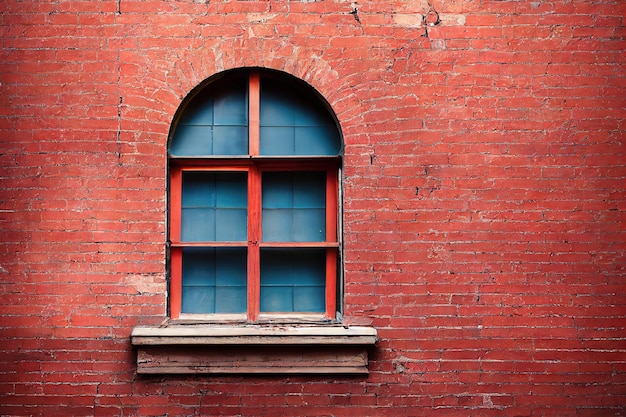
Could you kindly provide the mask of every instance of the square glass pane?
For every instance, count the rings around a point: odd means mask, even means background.
[[[247,173],[236,172],[232,173],[200,172],[183,172],[182,189],[181,240],[190,242],[195,241],[247,241]]]
[[[213,126],[213,133],[212,150],[211,154],[216,155],[244,155],[248,154],[248,131],[247,127],[235,126]]]
[[[216,257],[215,264],[215,284],[222,287],[231,286],[247,287],[247,250],[244,248],[215,248]]]
[[[247,209],[247,177],[245,173],[214,173],[216,179],[215,186],[216,191],[215,202],[216,207],[223,208],[236,208]]]
[[[212,208],[183,208],[181,215],[181,241],[188,242],[215,241],[215,210]]]
[[[326,235],[326,218],[324,209],[293,209],[291,233],[291,241],[302,242],[321,242],[325,241]]]
[[[215,217],[215,241],[229,242],[238,241],[247,241],[247,213],[246,209],[228,209],[217,209]]]
[[[203,172],[183,172],[182,193],[182,208],[200,208],[214,207],[216,198],[214,182],[215,174]]]
[[[295,134],[295,127],[273,127],[275,126],[265,127],[261,126],[260,131],[260,155],[296,155]]]
[[[265,287],[261,286],[260,312],[293,312],[293,288],[290,286],[279,286]]]
[[[294,175],[293,182],[293,208],[325,208],[326,204],[326,176],[325,172],[302,172]]]
[[[293,302],[293,312],[325,312],[325,286],[313,286],[307,287],[301,286],[303,287],[294,287]]]
[[[215,287],[201,286],[191,286],[189,287],[183,286],[182,291],[182,300],[181,311],[182,313],[205,314],[215,313]]]
[[[183,286],[214,286],[216,277],[215,270],[215,256],[214,249],[210,248],[183,248]]]
[[[325,311],[325,287],[326,275],[325,265],[326,253],[325,249],[304,249],[300,248],[288,249],[275,249],[263,248],[261,252],[261,311],[266,312],[310,312]]]
[[[182,304],[182,313],[238,313],[246,311],[247,301],[247,252],[245,248],[183,248]]]
[[[216,305],[216,312],[223,313],[242,313],[246,311],[247,307],[247,288],[244,286],[234,286],[230,287],[216,287],[216,297],[215,301]]]
[[[247,89],[247,85],[243,83],[229,83],[227,90],[216,92],[213,98],[214,119],[213,122],[214,125],[247,125],[248,120]]]
[[[325,211],[326,197],[325,188],[326,178],[324,172],[297,172],[293,173],[277,172],[263,173],[262,184],[262,236],[264,242],[316,242],[325,241],[326,231],[326,215]]]
[[[262,82],[260,93],[260,122],[261,126],[293,126],[295,123],[295,114],[292,100],[289,100],[289,90],[284,88],[286,86],[282,86],[268,82]]]
[[[293,177],[293,173],[287,172],[265,172],[262,177],[262,206],[264,209],[269,208],[293,208],[294,181]]]
[[[269,209],[263,209],[262,216],[262,239],[266,242],[289,242],[294,241],[293,220],[292,209],[278,209],[273,208]]]

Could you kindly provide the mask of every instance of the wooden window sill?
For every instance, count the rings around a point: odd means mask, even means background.
[[[263,374],[274,373],[297,374],[368,374],[368,348],[374,345],[377,340],[377,331],[372,327],[329,325],[212,325],[208,324],[190,325],[170,325],[163,327],[134,327],[131,336],[132,343],[137,349],[137,372],[141,374]]]

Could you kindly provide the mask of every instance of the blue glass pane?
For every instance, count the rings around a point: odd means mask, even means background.
[[[298,312],[325,312],[325,286],[311,286],[309,287],[294,287],[293,304],[293,311]]]
[[[325,126],[295,127],[295,149],[294,153],[297,155],[335,155],[339,153],[339,145],[338,141],[328,140],[337,135],[337,131],[336,126]]]
[[[223,91],[214,95],[213,107],[214,109],[214,125],[247,125],[248,120],[247,94],[247,85],[241,84],[230,84],[227,91]]]
[[[263,209],[262,216],[262,240],[266,242],[287,242],[294,241],[293,232],[293,218],[291,209]]]
[[[216,229],[215,238],[216,241],[247,241],[247,211],[244,209],[216,209],[215,224]]]
[[[306,311],[313,312],[325,310],[325,249],[270,249],[264,248],[261,252],[261,312],[277,312]]]
[[[213,124],[213,101],[210,95],[208,94],[203,96],[196,96],[185,108],[179,122],[178,126],[183,125],[204,125],[209,126]]]
[[[296,155],[295,132],[295,127],[273,127],[275,126],[265,127],[260,127],[260,153],[263,155]]]
[[[295,125],[295,117],[296,107],[301,100],[294,96],[293,93],[283,86],[279,86],[275,83],[269,80],[263,79],[261,84],[260,107],[260,122],[262,126],[291,126]]]
[[[309,241],[314,242],[318,242],[325,241],[326,233],[325,227],[326,227],[325,209],[293,209],[292,226],[292,240],[298,242],[305,242]]]
[[[215,313],[215,287],[200,286],[186,287],[182,287],[182,298],[181,313],[189,313],[202,314]]]
[[[326,176],[324,172],[302,172],[293,176],[293,207],[298,208],[325,208],[326,204]]]
[[[216,287],[216,312],[223,313],[242,313],[246,311],[247,307],[247,288],[244,286],[237,287],[233,286],[234,287]]]
[[[245,248],[184,248],[183,252],[182,307],[182,313],[234,313],[245,312],[247,303],[247,253]]]
[[[206,241],[247,241],[247,178],[246,173],[183,172],[182,184],[181,240],[189,242]]]
[[[193,98],[184,109],[174,132],[169,149],[170,154],[176,156],[227,155],[244,155],[248,153],[248,123],[247,80],[246,76],[237,75],[223,80],[222,84],[210,86]]]
[[[325,214],[325,210],[321,209],[263,209],[263,241],[268,242],[320,242],[325,241],[326,233]]]
[[[247,127],[231,126],[215,126],[213,129],[213,148],[211,154],[216,155],[244,155],[248,153],[248,131]]]
[[[332,118],[324,107],[320,105],[314,105],[320,103],[312,103],[313,98],[309,97],[308,99],[302,100],[301,99],[294,116],[296,126],[332,126],[336,130],[336,126]],[[296,100],[300,98],[297,96]],[[336,135],[336,132],[332,133]]]
[[[216,223],[215,218],[215,210],[211,208],[183,208],[181,215],[181,241],[188,242],[215,241],[216,239],[215,227]]]
[[[292,287],[281,287],[277,286],[271,287],[265,287],[261,286],[260,312],[293,312],[293,291]]]
[[[210,173],[196,172],[184,172],[183,176],[182,191],[182,207],[186,208],[199,207],[213,207],[215,200],[214,174]]]
[[[215,176],[216,180],[215,184],[216,194],[216,198],[215,203],[217,207],[224,208],[247,208],[247,178],[245,173],[216,173]]]
[[[179,125],[176,129],[174,136],[170,145],[169,154],[176,156],[189,156],[210,155],[212,152],[213,134],[211,126],[203,126]]]
[[[247,252],[245,248],[215,248],[217,256],[215,267],[215,284],[222,287],[229,286],[247,287]]]
[[[215,285],[215,258],[214,249],[208,248],[183,248],[183,286],[200,286]]]
[[[262,237],[265,242],[304,242],[308,241],[317,242],[324,241],[326,234],[325,201],[326,197],[325,188],[325,172],[300,172],[294,173],[272,172],[263,174],[262,183]]]
[[[265,155],[336,155],[340,152],[341,144],[340,135],[335,121],[328,111],[317,97],[311,91],[296,85],[263,77],[261,81],[260,124],[260,154]]]
[[[268,172],[263,173],[262,182],[262,206],[264,209],[269,208],[292,208],[293,206],[294,181],[292,173],[280,172]]]

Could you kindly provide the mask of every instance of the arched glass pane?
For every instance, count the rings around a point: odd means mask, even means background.
[[[278,80],[268,77],[262,77],[260,91],[260,155],[301,156],[331,156],[339,154],[341,147],[340,135],[335,122],[327,110],[312,93],[296,86],[294,83]]]
[[[237,76],[230,79],[220,81],[218,86],[209,87],[194,97],[183,111],[172,138],[169,150],[171,156],[198,156],[221,155],[228,156],[248,154],[248,113],[247,98],[248,90],[246,77]]]

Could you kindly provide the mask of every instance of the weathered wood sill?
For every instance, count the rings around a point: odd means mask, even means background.
[[[132,344],[137,347],[137,372],[144,374],[174,374],[193,373],[244,374],[275,373],[298,374],[368,374],[368,354],[367,349],[375,344],[378,335],[374,328],[357,326],[319,325],[288,326],[274,325],[265,326],[243,325],[183,325],[163,327],[137,327],[133,329],[131,337]]]

